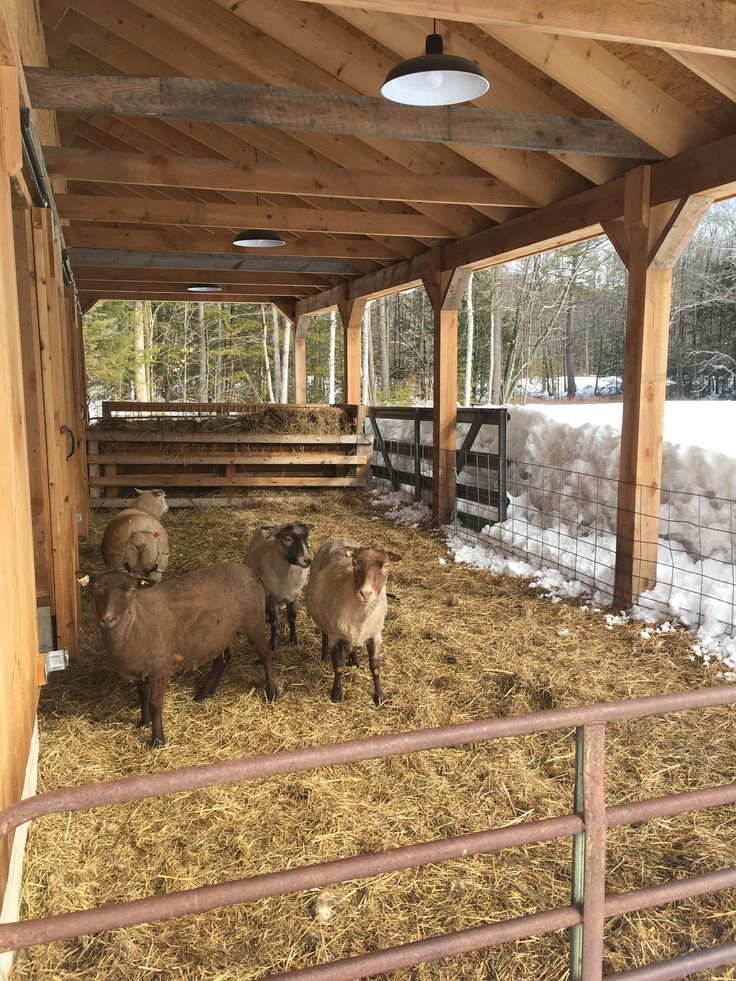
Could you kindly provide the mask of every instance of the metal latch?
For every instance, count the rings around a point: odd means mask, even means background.
[[[68,649],[63,648],[61,649],[53,650],[42,653],[45,678],[47,679],[50,673],[64,670],[68,667],[69,661]]]

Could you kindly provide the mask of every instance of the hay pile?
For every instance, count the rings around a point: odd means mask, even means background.
[[[441,543],[421,531],[387,525],[359,495],[332,494],[253,493],[244,509],[208,509],[167,514],[174,574],[210,561],[241,557],[248,532],[260,521],[295,516],[314,523],[313,544],[345,532],[404,554],[395,569],[384,651],[386,705],[374,708],[366,663],[346,674],[345,701],[337,707],[328,701],[331,673],[319,659],[319,637],[300,611],[301,651],[284,644],[275,659],[282,697],[274,706],[263,703],[262,674],[249,651],[239,649],[215,699],[199,705],[190,700],[197,680],[180,674],[171,685],[165,709],[168,746],[151,754],[139,729],[134,688],[95,665],[96,632],[87,615],[82,656],[42,691],[40,789],[353,737],[717,683],[717,677],[689,661],[690,637],[677,633],[642,639],[636,624],[606,630],[604,616],[534,598],[526,583],[439,561],[445,554]],[[178,889],[570,811],[573,774],[573,734],[564,732],[325,770],[35,821],[30,830],[22,917],[37,916]],[[20,954],[15,978],[24,980],[178,978],[253,981],[275,972],[568,903],[571,842],[565,840],[351,883],[196,916],[40,947]],[[733,709],[714,710],[608,726],[607,802],[611,803],[732,780],[736,740]],[[609,833],[608,888],[615,892],[733,863],[733,811],[724,808]],[[736,927],[734,896],[726,893],[607,922],[606,971],[611,972],[733,938]],[[413,981],[558,981],[567,975],[566,937],[554,934],[394,974]],[[99,517],[85,558],[97,566],[96,545],[106,516]],[[736,978],[733,968],[701,977]]]
[[[294,407],[265,405],[237,415],[218,415],[195,417],[152,416],[139,418],[113,417],[95,422],[90,428],[93,439],[95,430],[127,432],[189,433],[226,432],[231,431],[235,434],[284,434],[337,435],[351,432],[351,421],[343,408],[333,406]],[[181,409],[187,409],[184,402]]]

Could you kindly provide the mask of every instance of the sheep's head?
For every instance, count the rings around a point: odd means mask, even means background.
[[[397,554],[378,547],[346,547],[340,549],[342,554],[352,559],[353,575],[358,602],[368,605],[376,600],[385,586],[392,562],[401,561],[401,556]]]
[[[157,518],[162,517],[169,508],[164,489],[157,488],[146,490],[135,489],[138,496],[134,506],[140,508],[148,512]]]
[[[303,568],[308,568],[311,564],[312,558],[308,542],[308,535],[314,526],[310,524],[295,523],[287,524],[269,524],[260,526],[262,533],[268,538],[273,538],[280,553],[285,560],[291,564]]]
[[[139,589],[150,584],[147,579],[118,569],[101,573],[91,573],[77,576],[79,583],[84,586],[91,586],[94,600],[96,620],[99,627],[103,629],[114,629],[130,610],[136,594]]]

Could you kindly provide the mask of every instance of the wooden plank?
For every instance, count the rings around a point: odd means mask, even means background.
[[[181,497],[167,495],[167,501],[170,509],[183,508],[233,507],[242,508],[251,507],[251,498],[246,494],[235,496],[227,496],[219,494],[215,496]],[[96,510],[117,510],[134,505],[136,498],[127,498],[119,497],[115,499],[96,498],[90,501],[90,505]]]
[[[736,101],[736,61],[731,57],[725,57],[696,53],[679,49],[669,48],[668,53],[679,62],[714,88],[731,101]]]
[[[341,435],[275,434],[246,434],[239,432],[193,433],[137,432],[92,428],[87,431],[87,439],[102,443],[160,442],[165,443],[235,443],[267,445],[340,445],[363,446],[372,445],[371,436]]]
[[[289,130],[440,143],[544,151],[587,153],[597,155],[651,160],[660,156],[651,147],[616,124],[609,121],[451,106],[438,109],[400,106],[383,99],[347,94],[335,94],[189,78],[125,77],[29,68],[25,70],[33,107],[71,112],[183,119],[240,126],[265,126]]]
[[[32,234],[29,212],[25,209],[13,215],[22,361],[28,449],[28,460],[33,530],[35,579],[37,600],[49,605],[53,594],[52,536],[44,410],[44,400],[42,384],[41,352],[38,323],[38,311],[34,281],[35,275]]]
[[[185,486],[211,488],[222,487],[272,487],[276,486],[301,488],[310,487],[363,487],[363,478],[349,477],[260,475],[254,476],[239,475],[230,477],[211,476],[204,474],[137,474],[94,478],[90,482],[91,486],[100,486],[109,488],[126,487],[170,487]]]
[[[187,291],[187,285],[182,282],[170,282],[164,273],[157,280],[127,282],[99,280],[76,279],[76,284],[80,295],[90,294],[102,298],[124,298],[128,296],[135,299],[158,298],[181,298],[185,300],[200,302],[205,299],[206,294],[195,295]],[[249,302],[269,302],[276,297],[289,297],[302,298],[313,294],[314,289],[292,286],[264,286],[249,284],[221,283],[219,276],[210,270],[205,277],[191,277],[189,283],[211,282],[221,287],[220,293],[209,295],[209,299],[218,302],[236,302],[245,296]]]
[[[384,12],[467,22],[505,25],[553,34],[587,37],[636,44],[676,47],[694,51],[729,54],[736,50],[736,13],[730,0],[712,0],[698,8],[698,16],[694,18],[692,4],[687,0],[650,0],[646,4],[635,0],[617,0],[615,4],[590,3],[585,0],[548,0],[541,9],[538,0],[504,0],[490,4],[485,0],[332,0],[333,7],[359,7],[372,12]]]
[[[18,72],[4,63],[8,54],[3,16],[0,12],[0,323],[2,327],[2,355],[0,359],[0,497],[0,536],[5,554],[0,573],[0,754],[0,808],[8,807],[21,799],[36,711],[37,699],[36,662],[39,648],[36,625],[36,601],[34,579],[34,552],[25,414],[20,321],[17,298],[19,282],[16,278],[11,185],[11,176],[19,172],[20,162],[14,155],[19,146]],[[0,896],[4,894],[12,841],[11,835],[0,838]],[[27,281],[21,285],[28,290]]]
[[[213,256],[214,261],[224,263],[223,268],[266,269],[353,275],[359,267],[339,268],[350,265],[347,261],[340,264],[336,260],[394,260],[401,257],[401,252],[384,239],[332,238],[321,235],[310,235],[297,238],[283,229],[285,244],[276,256],[273,249],[253,249],[244,254],[244,249],[233,246],[233,236],[227,232],[167,228],[149,229],[107,228],[96,225],[70,225],[65,232],[65,239],[70,251],[89,250],[89,259],[104,261],[84,263],[109,265],[108,256],[117,257],[116,265],[123,265],[127,258],[129,265],[143,265],[140,259],[162,254],[162,260],[167,260],[173,268],[185,268],[185,264],[202,264],[201,256]],[[115,249],[110,249],[110,235],[114,232]],[[299,263],[288,257],[302,257]]]
[[[166,281],[171,283],[186,284],[199,281],[208,281],[212,276],[214,271],[211,266],[189,269],[163,269],[148,267],[126,267],[85,266],[74,262],[74,272],[77,283],[84,282],[91,285],[97,282],[132,282],[141,283]],[[217,283],[246,286],[283,286],[308,287],[324,289],[340,281],[337,276],[330,276],[289,272],[254,272],[234,270],[217,270]]]
[[[708,212],[713,201],[711,197],[693,195],[682,199],[651,249],[649,257],[649,266],[654,269],[672,269],[688,244],[703,219]]]
[[[349,170],[335,167],[320,167],[318,171],[292,169],[282,166],[262,166],[213,158],[190,158],[51,146],[42,148],[49,175],[75,180],[138,185],[235,190],[245,192],[288,194],[303,196],[409,202],[427,202],[510,207],[532,207],[535,202],[493,177],[448,177],[441,174],[401,174],[386,172]]]
[[[292,232],[317,232],[333,234],[356,234],[432,238],[454,237],[452,232],[445,226],[430,218],[417,214],[264,207],[252,205],[233,205],[205,202],[63,194],[55,196],[62,219],[79,219],[91,221],[207,227],[288,229]]]
[[[247,467],[262,465],[291,467],[321,465],[352,465],[365,464],[367,455],[351,455],[347,453],[312,453],[301,451],[286,453],[271,453],[257,454],[248,452],[234,453],[193,453],[185,451],[172,453],[108,452],[89,452],[88,461],[94,464],[105,464],[130,465],[139,463],[154,464],[164,464],[173,466],[196,465],[234,465]]]
[[[120,291],[113,289],[105,289],[101,287],[88,290],[80,290],[80,301],[84,303],[90,299],[98,300],[102,299],[121,300],[142,299],[182,302],[192,302],[194,294],[183,291],[172,292],[165,287],[161,289],[142,289],[131,291]],[[239,292],[224,294],[196,294],[196,302],[213,303],[221,302],[258,304],[271,301],[274,297],[270,292],[258,293]],[[291,292],[285,296],[293,296]]]

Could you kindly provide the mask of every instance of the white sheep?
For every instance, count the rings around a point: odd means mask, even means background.
[[[298,601],[307,580],[308,571],[312,561],[308,543],[308,535],[313,525],[298,523],[284,524],[264,524],[256,528],[243,562],[257,574],[263,583],[266,591],[266,612],[270,627],[270,647],[274,652],[277,648],[277,629],[278,603],[286,602],[291,644],[298,645],[296,630],[296,620]]]
[[[352,539],[333,539],[326,542],[316,554],[305,591],[305,600],[308,612],[322,633],[322,655],[324,660],[331,653],[334,675],[331,697],[333,702],[341,701],[343,696],[342,678],[344,654],[350,653],[351,663],[357,664],[352,649],[365,645],[369,656],[369,663],[374,685],[374,703],[379,706],[384,699],[381,683],[381,662],[380,653],[383,629],[387,607],[386,584],[391,562],[399,561],[401,556],[378,547],[363,547]]]
[[[159,520],[168,509],[165,492],[161,488],[137,492],[138,497],[134,505],[125,509],[113,517],[106,527],[100,547],[103,559],[108,569],[124,569],[136,575],[144,576],[152,582],[158,583],[167,567],[169,559],[169,545],[167,533]]]

